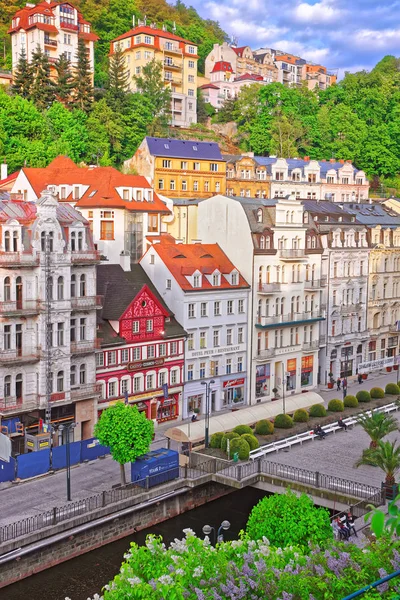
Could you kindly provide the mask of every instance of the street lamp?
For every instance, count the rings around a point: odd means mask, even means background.
[[[201,384],[206,386],[206,404],[205,427],[205,448],[207,449],[209,446],[209,431],[210,409],[210,386],[216,382],[212,378],[209,382],[201,381]]]
[[[344,382],[342,387],[343,395],[343,400],[347,394],[347,380],[348,364],[348,360],[349,348],[345,348],[345,365]]]
[[[76,424],[74,422],[69,424],[61,424],[59,427],[59,431],[66,431],[66,463],[67,485],[67,501],[71,501],[71,487],[70,476],[71,478],[70,471],[71,466],[70,463],[70,432],[75,428]]]
[[[219,543],[224,541],[223,537],[223,533],[221,533],[222,530],[226,531],[229,530],[229,529],[231,525],[229,521],[225,520],[224,520],[218,529],[217,534],[217,539],[216,541]],[[204,525],[202,529],[204,535],[209,536],[210,536],[211,532],[213,532],[213,545],[215,546],[215,528],[212,526],[208,525]]]

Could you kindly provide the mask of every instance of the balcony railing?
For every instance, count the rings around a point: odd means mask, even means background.
[[[93,250],[89,251],[80,251],[71,253],[71,259],[73,264],[80,264],[91,263],[100,261],[100,252]]]
[[[318,289],[322,287],[320,279],[311,279],[313,280],[308,280],[304,282],[304,285],[305,289]]]
[[[320,344],[319,340],[311,340],[313,341],[304,342],[303,345],[303,351],[315,350],[319,348]]]
[[[272,357],[275,355],[276,349],[274,348],[270,348],[268,349],[260,350],[257,354],[257,358],[262,359],[267,359]]]
[[[72,310],[86,310],[97,309],[102,307],[103,300],[103,296],[89,296],[75,297],[71,298],[71,304]]]
[[[66,399],[66,393],[64,392],[55,392],[50,395],[50,402],[58,402],[65,401]]]
[[[38,313],[39,309],[39,304],[37,300],[26,300],[22,302],[11,301],[0,302],[0,315],[9,316],[17,316],[21,315],[34,314]]]
[[[171,63],[166,60],[164,60],[164,67],[167,68],[177,70],[181,70],[182,68],[182,64],[180,64],[173,62]]]
[[[2,399],[0,399],[0,413],[4,414],[13,413],[19,411],[26,411],[38,409],[40,401],[38,394],[28,394],[21,397],[13,397],[9,396]]]
[[[162,47],[163,51],[169,53],[177,54],[181,55],[182,53],[182,51],[178,46],[172,45],[168,47],[166,44],[163,44]]]
[[[258,291],[261,293],[269,293],[280,292],[282,288],[282,283],[278,282],[273,282],[275,283],[259,283],[258,286]]]
[[[0,365],[7,365],[28,363],[33,362],[37,362],[40,358],[40,353],[39,349],[31,350],[32,351],[26,350],[22,351],[15,349],[11,350],[2,350],[0,354]]]
[[[50,64],[56,64],[58,59],[56,58],[58,57],[51,57],[49,56],[47,57]]]
[[[299,313],[290,313],[282,315],[262,316],[257,318],[257,323],[262,326],[277,325],[289,324],[295,322],[305,322],[311,320],[321,319],[325,318],[325,312],[322,310],[316,310],[312,311]]]
[[[341,305],[340,308],[340,313],[343,314],[347,314],[355,312],[359,312],[361,308],[361,304],[359,303],[354,303],[356,304],[351,304]]]
[[[78,25],[77,25],[74,23],[67,21],[62,21],[60,22],[60,26],[63,30],[64,29],[72,31],[78,31],[79,29]]]
[[[101,395],[102,388],[101,384],[92,383],[94,384],[90,384],[82,385],[80,387],[75,389],[71,389],[70,396],[71,394],[71,401],[78,401],[83,400],[97,396]]]
[[[99,346],[98,340],[79,340],[81,341],[71,342],[71,354],[82,354],[94,352]]]
[[[0,267],[33,267],[39,265],[39,257],[34,255],[30,253],[10,252],[0,252]]]
[[[58,43],[57,40],[50,39],[45,37],[44,40],[44,44],[49,46],[56,47],[57,47]]]
[[[279,249],[281,259],[285,259],[292,260],[301,259],[305,257],[305,250],[303,249]]]
[[[393,325],[389,325],[389,332],[394,333],[400,334],[400,331],[397,324],[391,324]]]

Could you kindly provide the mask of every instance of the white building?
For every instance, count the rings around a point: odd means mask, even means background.
[[[81,215],[68,204],[61,205],[49,190],[45,190],[35,203],[6,198],[1,199],[0,220],[0,417],[3,427],[10,427],[10,419],[19,424],[19,434],[14,438],[16,444],[23,439],[25,426],[29,425],[33,431],[39,427],[39,419],[45,419],[45,409],[50,407],[52,423],[76,421],[75,439],[91,437],[96,415],[97,390],[95,380],[96,312],[101,299],[96,296],[96,264],[99,260],[98,254],[94,249],[89,225]],[[51,380],[51,392],[48,398],[46,360],[47,352],[50,352]],[[51,308],[47,314],[48,301]],[[49,289],[46,295],[46,281]],[[17,445],[17,451],[23,450]]]
[[[153,245],[142,258],[140,263],[164,300],[188,334],[185,357],[185,379],[183,409],[184,418],[198,408],[203,414],[206,410],[206,387],[202,382],[210,383],[210,407],[213,412],[247,403],[247,321],[249,286],[241,274],[217,244],[177,244],[169,235],[161,236],[160,242]]]
[[[303,205],[293,197],[287,199],[269,200],[225,197],[220,195],[203,201],[198,208],[198,237],[205,243],[216,240],[251,285],[252,291],[248,314],[249,332],[249,374],[250,404],[285,394],[316,388],[318,376],[318,351],[320,343],[320,327],[325,320],[323,291],[327,282],[321,275],[321,256],[323,251],[319,238],[305,221]]]

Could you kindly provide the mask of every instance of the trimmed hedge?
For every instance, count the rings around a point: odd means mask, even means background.
[[[353,395],[346,395],[344,399],[344,405],[345,407],[354,408],[358,406],[358,399]]]
[[[227,450],[227,443],[228,439],[231,440],[241,437],[236,433],[232,431],[225,434],[224,435],[222,438],[221,443],[221,448],[225,453]]]
[[[276,428],[288,429],[292,427],[293,427],[293,420],[289,415],[285,414],[279,414],[275,417],[274,422],[275,429]]]
[[[321,404],[315,404],[310,407],[309,412],[309,416],[312,417],[322,417],[326,416],[327,413],[325,407]]]
[[[259,435],[269,435],[273,434],[274,430],[274,425],[271,421],[264,419],[262,419],[256,423],[255,429],[255,433]]]
[[[361,391],[357,392],[356,397],[359,402],[359,403],[368,402],[371,400],[371,395],[369,391],[365,390],[359,390]]]
[[[251,427],[247,425],[237,425],[233,430],[233,432],[237,433],[240,437],[241,436],[244,434],[253,434],[253,431]]]
[[[294,413],[293,417],[293,421],[295,422],[302,423],[308,422],[309,418],[309,416],[308,412],[304,409],[297,409]]]
[[[375,387],[370,390],[370,392],[371,398],[376,399],[380,399],[384,398],[384,391],[383,389],[378,387]]]
[[[253,450],[259,448],[259,443],[257,439],[254,435],[246,433],[241,435],[241,438],[245,439],[249,445],[250,446],[250,450]]]
[[[221,448],[221,445],[222,439],[224,436],[225,435],[224,432],[217,432],[213,434],[212,434],[210,438],[210,447],[213,448]]]
[[[400,395],[400,388],[397,384],[393,383],[388,383],[385,388],[385,394],[392,395]]]
[[[233,453],[238,452],[240,460],[249,460],[250,447],[249,443],[242,437],[232,439],[230,446],[230,457],[233,458]]]
[[[328,410],[332,412],[342,412],[344,409],[344,402],[339,399],[333,399],[329,401],[328,406]]]

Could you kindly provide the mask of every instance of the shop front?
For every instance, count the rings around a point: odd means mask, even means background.
[[[313,381],[314,359],[314,355],[302,356],[301,375],[301,387],[313,386]]]
[[[223,394],[222,403],[223,407],[239,406],[245,403],[245,377],[233,379],[232,378],[222,382]]]
[[[297,361],[294,357],[294,359],[288,359],[287,361],[286,378],[286,390],[288,391],[295,390],[296,388],[296,369]]]
[[[179,407],[180,393],[171,394],[166,397],[159,398],[157,401],[157,409],[156,418],[158,423],[164,422],[177,419],[179,415]]]
[[[270,388],[271,372],[270,363],[265,364],[256,365],[256,371],[255,394],[256,398],[264,398],[270,395],[271,391]]]

